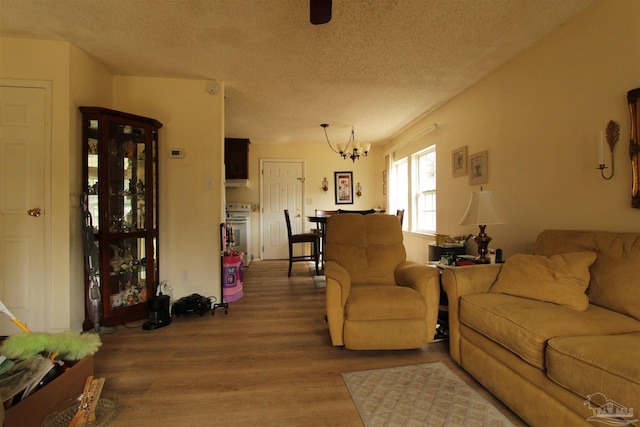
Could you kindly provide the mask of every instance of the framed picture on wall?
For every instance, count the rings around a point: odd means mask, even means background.
[[[353,181],[352,172],[334,172],[335,186],[335,204],[353,204]]]
[[[488,182],[488,161],[487,159],[488,155],[488,151],[483,151],[469,156],[469,184],[472,185],[483,184]]]
[[[453,177],[458,177],[466,175],[468,173],[467,162],[467,146],[464,146],[452,151],[452,173]]]

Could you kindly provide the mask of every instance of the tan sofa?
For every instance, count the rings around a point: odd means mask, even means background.
[[[326,299],[327,316],[332,344],[354,350],[380,350],[420,348],[434,339],[440,296],[439,274],[435,269],[413,262],[407,261],[400,222],[396,216],[376,214],[367,215],[353,214],[332,215],[327,222],[325,251]]]
[[[640,409],[640,233],[546,230],[539,235],[532,255],[512,256],[505,264],[465,267],[445,270],[441,281],[449,299],[450,353],[454,360],[531,426],[549,426],[639,425]]]

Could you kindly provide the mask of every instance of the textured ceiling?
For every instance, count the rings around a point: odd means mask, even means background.
[[[248,137],[254,142],[325,142],[320,123],[330,123],[328,133],[333,142],[347,141],[352,124],[360,141],[376,143],[389,138],[529,47],[592,4],[594,0],[333,0],[333,17],[330,23],[318,26],[309,24],[309,1],[304,0],[0,0],[0,35],[10,37],[67,40],[103,64],[113,74],[221,80],[226,86],[226,137]]]

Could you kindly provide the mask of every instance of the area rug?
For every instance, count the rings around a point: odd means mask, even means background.
[[[342,373],[343,378],[362,419],[366,427],[424,426],[431,427],[485,426],[498,427],[514,426],[511,422],[490,403],[465,383],[441,362],[392,368]]]

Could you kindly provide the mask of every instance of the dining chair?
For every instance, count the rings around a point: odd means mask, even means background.
[[[401,225],[402,227],[404,214],[404,209],[398,209],[396,213],[396,215],[399,219]]]
[[[338,213],[338,211],[336,210],[326,210],[316,209],[315,211],[315,215],[318,216],[330,216]]]
[[[338,214],[350,213],[366,215],[376,213],[376,210],[372,209],[362,210],[352,210],[342,209],[338,209]]]
[[[294,262],[307,261],[315,261],[315,265],[316,275],[319,275],[319,235],[314,233],[307,233],[293,234],[292,231],[289,212],[286,208],[284,211],[286,220],[288,241],[289,257],[289,262],[288,277],[291,277],[292,263]],[[302,244],[302,255],[294,255],[294,244]],[[308,255],[304,253],[304,247],[306,243],[310,243],[312,246],[312,253]]]

